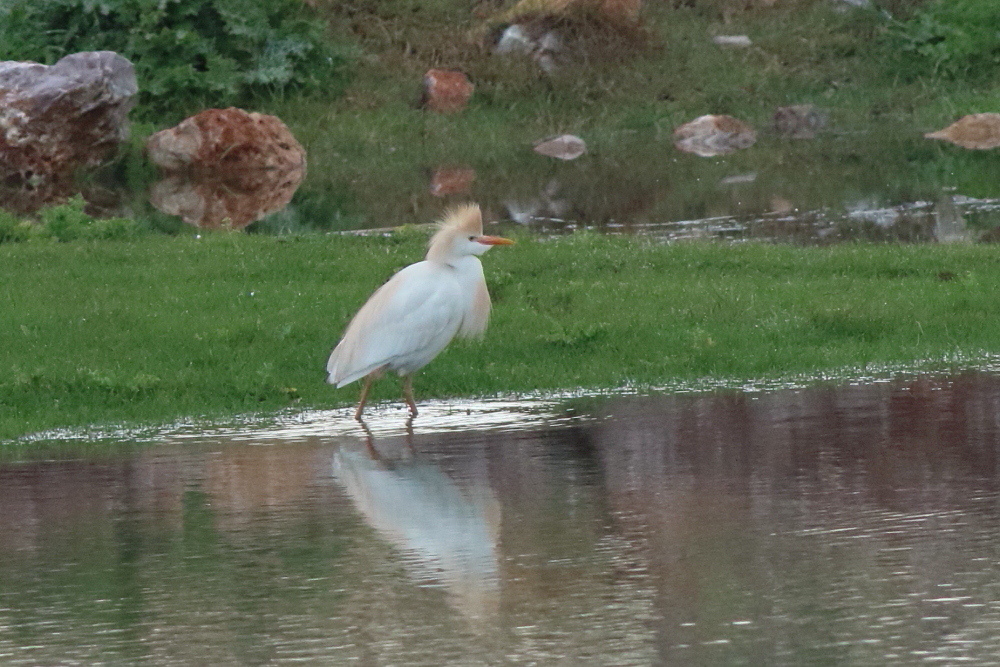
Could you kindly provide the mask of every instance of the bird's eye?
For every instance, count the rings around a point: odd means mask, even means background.
[[[469,236],[468,239],[470,241],[475,241],[476,239],[476,237],[474,236]]]

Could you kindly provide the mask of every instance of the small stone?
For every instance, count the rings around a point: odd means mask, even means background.
[[[734,47],[746,48],[752,45],[750,38],[746,35],[719,35],[712,38],[713,43],[719,46]]]
[[[756,181],[757,176],[757,172],[749,172],[749,173],[734,175],[722,178],[718,183],[725,186],[752,183]]]
[[[564,160],[572,160],[578,158],[586,152],[586,144],[581,138],[574,135],[567,134],[550,139],[544,140],[535,144],[533,149],[539,154]]]
[[[474,86],[465,74],[457,70],[430,69],[425,75],[422,106],[433,111],[449,114],[458,112],[464,109],[474,90]]]
[[[434,171],[431,179],[430,192],[433,196],[442,197],[467,191],[476,179],[477,175],[475,169],[459,167],[440,167]]]
[[[500,55],[516,54],[531,55],[535,50],[537,45],[534,39],[532,39],[522,26],[518,24],[512,24],[505,29],[498,40],[493,49],[494,53]]]
[[[676,128],[673,135],[675,148],[704,157],[710,157],[725,154],[754,145],[756,138],[756,131],[745,122],[728,115],[704,115]]]
[[[942,130],[925,134],[925,138],[945,140],[965,148],[982,150],[1000,147],[1000,114],[994,113],[982,113],[965,116]]]

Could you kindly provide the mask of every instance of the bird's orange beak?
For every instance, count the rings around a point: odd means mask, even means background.
[[[515,241],[501,237],[484,235],[480,235],[475,239],[480,243],[486,245],[510,245],[515,244]]]

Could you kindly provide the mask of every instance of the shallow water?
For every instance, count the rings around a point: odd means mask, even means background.
[[[1000,648],[1000,458],[1000,375],[970,373],[790,390],[612,398],[583,402],[575,413],[554,402],[427,403],[410,431],[402,411],[390,406],[373,412],[365,432],[344,411],[305,414],[259,428],[182,429],[112,446],[75,446],[56,455],[0,464],[0,664],[77,664],[557,664],[632,665],[667,664],[993,664]]]
[[[432,222],[449,204],[472,200],[482,203],[487,220],[547,235],[586,229],[628,234],[651,234],[670,240],[697,238],[730,242],[752,240],[818,245],[846,241],[897,242],[994,242],[1000,237],[1000,171],[988,151],[971,151],[923,138],[921,129],[873,119],[870,128],[845,132],[833,122],[813,139],[791,139],[762,128],[756,145],[730,154],[706,158],[681,152],[673,147],[669,128],[585,135],[589,152],[569,163],[533,153],[529,144],[516,139],[499,155],[484,154],[480,145],[461,146],[447,141],[383,147],[387,160],[373,163],[340,157],[348,149],[321,135],[310,148],[309,168],[304,180],[218,177],[182,179],[166,177],[146,183],[135,183],[136,165],[116,165],[74,186],[48,189],[27,184],[0,184],[0,206],[26,213],[80,190],[92,215],[133,215],[166,232],[193,231],[195,227],[229,227],[270,234],[388,228]]]

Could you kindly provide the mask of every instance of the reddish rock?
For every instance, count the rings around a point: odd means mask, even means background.
[[[31,62],[0,61],[0,179],[7,187],[47,187],[47,181],[68,179],[75,169],[99,165],[115,153],[120,144],[127,140],[129,133],[127,117],[138,91],[134,68],[130,61],[110,51],[74,53],[49,66]]]
[[[965,116],[946,128],[935,132],[924,134],[925,138],[945,140],[965,148],[982,150],[1000,147],[1000,114],[994,113],[981,113]]]
[[[440,167],[434,171],[431,179],[430,192],[433,196],[441,197],[464,192],[468,190],[476,179],[477,175],[475,169],[456,167]]]
[[[726,154],[753,145],[756,140],[756,131],[745,122],[728,115],[705,115],[676,128],[673,135],[675,148],[704,157],[708,157]]]
[[[441,113],[455,113],[464,109],[475,88],[465,74],[457,70],[430,69],[425,75],[422,105],[426,108]]]
[[[287,171],[305,169],[306,152],[282,121],[276,117],[257,113],[250,113],[233,107],[225,109],[208,109],[186,119],[175,127],[155,133],[147,140],[146,149],[151,162],[166,170],[206,170],[261,169]]]
[[[159,210],[180,217],[187,223],[205,227],[224,227],[241,228],[286,206],[305,176],[306,152],[277,117],[230,108],[206,110],[150,137],[146,146],[150,159],[167,172],[166,178],[155,184],[150,193],[150,203]]]

